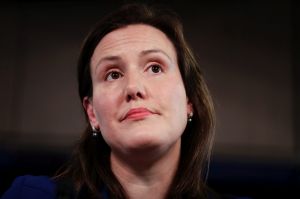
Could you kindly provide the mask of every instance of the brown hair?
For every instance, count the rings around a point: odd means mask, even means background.
[[[188,124],[182,136],[181,155],[178,169],[172,184],[168,192],[167,198],[200,198],[204,195],[205,182],[203,179],[203,172],[209,160],[212,143],[214,124],[214,112],[211,98],[197,61],[194,56],[185,39],[183,33],[183,27],[177,15],[169,10],[158,9],[141,4],[131,4],[122,7],[118,10],[108,15],[99,22],[88,35],[84,43],[78,63],[78,76],[79,94],[82,102],[85,96],[92,97],[92,82],[90,72],[90,60],[95,48],[103,37],[108,33],[131,24],[146,24],[154,27],[165,33],[176,48],[178,64],[189,101],[193,104],[194,115],[192,122]],[[99,187],[105,187],[106,191],[110,194],[111,198],[127,198],[125,191],[112,172],[110,165],[110,149],[100,134],[97,139],[92,137],[92,130],[89,124],[82,136],[74,153],[71,161],[66,169],[58,175],[58,179],[63,177],[67,177],[71,178],[78,190],[86,189],[87,198],[101,197],[101,191]]]

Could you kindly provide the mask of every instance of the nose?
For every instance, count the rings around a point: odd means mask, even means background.
[[[129,102],[133,100],[145,99],[146,97],[146,90],[144,86],[145,86],[143,81],[142,78],[138,77],[140,75],[136,75],[132,76],[132,74],[128,79],[125,91],[126,101]]]

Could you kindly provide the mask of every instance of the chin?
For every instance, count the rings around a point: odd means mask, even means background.
[[[144,151],[142,152],[149,151],[154,151],[158,150],[164,146],[168,144],[161,139],[161,138],[150,136],[138,136],[140,137],[132,138],[129,141],[129,143],[126,143],[125,146],[127,149],[127,151],[133,152]]]

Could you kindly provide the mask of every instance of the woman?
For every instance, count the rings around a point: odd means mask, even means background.
[[[88,126],[81,139],[70,163],[53,178],[27,176],[18,178],[2,198],[17,198],[21,193],[16,190],[30,187],[37,191],[28,190],[26,194],[45,194],[32,196],[42,198],[68,197],[87,198],[209,198],[213,196],[205,186],[205,168],[209,161],[213,135],[214,119],[214,113],[211,99],[198,64],[184,38],[182,26],[177,16],[172,12],[165,10],[160,10],[141,5],[134,4],[125,6],[109,15],[99,22],[86,38],[79,58],[78,71],[79,94],[87,117]],[[24,189],[22,193],[26,195]]]

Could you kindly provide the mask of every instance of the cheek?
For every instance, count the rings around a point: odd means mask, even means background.
[[[177,118],[181,120],[185,118],[187,114],[187,99],[185,89],[183,83],[177,79],[175,80],[177,81],[169,81],[165,84],[161,84],[158,90],[159,93],[159,97],[160,101],[163,105],[165,107],[170,110],[170,114],[176,114]]]
[[[101,97],[103,96],[107,96],[102,94],[99,93],[99,94],[95,96],[94,103],[94,109],[97,120],[98,121],[100,130],[103,137],[105,141],[108,145],[111,145],[111,140],[115,139],[113,138],[115,135],[111,133],[113,131],[114,127],[113,123],[114,111],[116,108],[115,102],[112,97],[113,96],[107,97]]]
[[[185,91],[183,86],[179,85],[178,86],[174,88],[174,91],[171,96],[170,102],[172,102],[172,108],[177,112],[175,113],[179,115],[177,115],[180,120],[185,119],[185,118],[187,114],[187,99]]]
[[[96,88],[94,92],[93,101],[95,114],[100,125],[100,128],[109,123],[107,122],[110,121],[113,115],[116,111],[118,100],[117,90],[116,89],[112,89]]]
[[[96,101],[94,104],[95,110],[95,114],[97,118],[97,120],[100,124],[100,126],[103,126],[103,121],[108,118],[108,117],[110,113],[109,109],[110,110],[111,105],[112,104],[101,101]]]

